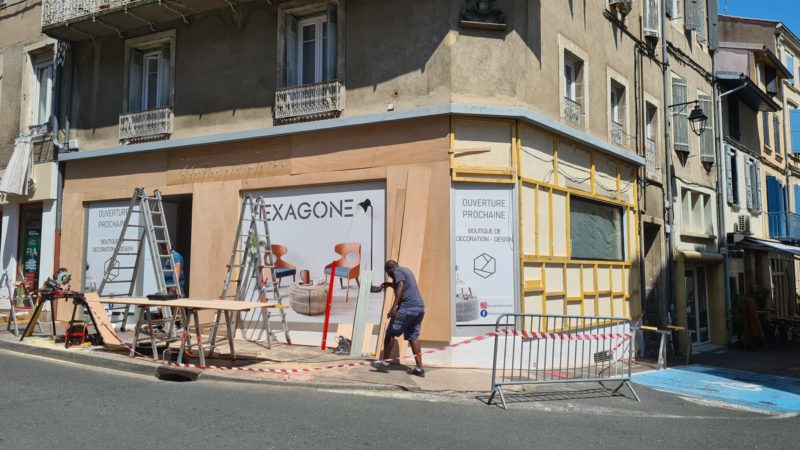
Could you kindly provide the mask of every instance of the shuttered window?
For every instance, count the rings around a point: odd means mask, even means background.
[[[727,187],[727,199],[728,203],[737,205],[740,203],[739,198],[739,173],[737,157],[737,151],[732,147],[727,147],[727,160],[728,164],[726,165]]]
[[[761,199],[762,191],[760,180],[760,165],[753,157],[747,157],[745,161],[745,170],[746,198],[746,204],[748,209],[755,212],[760,212],[762,208],[762,203]]]
[[[780,136],[780,132],[781,128],[780,125],[780,121],[777,114],[773,114],[772,120],[773,124],[773,142],[775,151],[777,154],[781,154],[782,150]]]
[[[694,30],[697,28],[698,16],[698,4],[699,0],[684,0],[684,26],[686,30]]]
[[[659,0],[643,0],[644,12],[643,23],[644,33],[646,36],[657,37],[660,35],[660,23]]]
[[[171,106],[171,46],[168,42],[155,47],[151,47],[143,49],[132,49],[129,60],[128,97],[128,112],[134,112]]]
[[[790,130],[791,142],[787,145],[791,145],[792,152],[796,154],[800,153],[800,110],[796,109],[790,109]]]
[[[790,73],[789,83],[794,85],[794,74],[795,70],[794,63],[794,56],[791,54],[787,54],[787,60],[786,64],[788,69]]]
[[[795,185],[794,188],[794,211],[796,214],[800,214],[800,185]]]
[[[688,106],[680,106],[673,109],[673,148],[677,151],[689,152],[689,139]],[[687,83],[682,79],[673,76],[672,81],[672,104],[678,104],[687,102]]]
[[[709,117],[704,131],[700,137],[700,153],[702,162],[714,162],[714,121]],[[698,99],[701,107],[707,116],[713,116],[712,111],[713,111],[711,99],[707,94],[699,94]]]
[[[335,80],[337,76],[336,70],[337,62],[337,12],[335,6],[331,6],[326,13],[315,16],[299,19],[290,15],[286,17],[286,53],[287,59],[286,80],[287,86],[297,86]]]
[[[706,43],[706,19],[705,4],[705,0],[695,0],[697,9],[696,22],[697,41],[701,43]]]
[[[769,115],[766,111],[761,113],[762,125],[762,137],[764,146],[772,148],[771,137],[769,130]]]

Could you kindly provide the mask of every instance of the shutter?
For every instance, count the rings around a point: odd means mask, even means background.
[[[787,54],[787,63],[786,63],[788,70],[790,74],[789,81],[790,84],[794,84],[794,74],[795,70],[794,65],[794,58],[791,54]]]
[[[767,212],[776,212],[780,211],[779,204],[779,185],[776,178],[771,175],[766,175],[767,197]]]
[[[160,93],[158,107],[168,107],[172,106],[172,100],[171,96],[172,90],[171,63],[171,47],[169,43],[162,45],[160,56],[160,62],[159,66],[160,70]]]
[[[675,0],[661,0],[665,2],[665,6],[666,14],[669,18],[673,19],[675,18],[674,1]]]
[[[326,38],[327,52],[327,57],[324,80],[329,81],[337,79],[337,27],[338,18],[336,5],[329,5],[327,13],[327,34]]]
[[[140,50],[131,50],[129,61],[129,76],[128,99],[128,112],[136,112],[141,111],[142,105],[142,83],[143,61],[143,54]]]
[[[771,142],[771,136],[769,132],[769,116],[767,112],[761,112],[762,126],[762,137],[764,146],[772,147]]]
[[[660,16],[658,4],[659,0],[644,0],[643,4],[644,6],[644,36],[659,37],[660,33],[659,25],[660,21],[659,18]]]
[[[757,211],[762,211],[763,207],[762,200],[762,192],[761,177],[760,164],[755,160],[753,164],[755,169],[755,179],[753,180],[754,186],[753,190],[755,194],[754,204]]]
[[[795,213],[800,214],[800,185],[795,185],[794,188],[794,203]]]
[[[713,114],[713,109],[711,99],[708,95],[700,94],[698,98],[700,106],[709,118],[705,130],[700,137],[701,151],[701,162],[713,162],[715,158],[714,155],[714,122],[712,118]]]
[[[684,0],[684,26],[686,30],[695,30],[697,27],[697,17],[698,9],[697,2],[700,0]]]
[[[297,59],[298,53],[298,21],[293,15],[286,15],[286,72],[286,87],[298,86],[298,63]]]
[[[746,157],[745,162],[745,176],[746,198],[746,207],[751,210],[756,209],[753,200],[753,176],[754,172],[752,159]]]
[[[733,179],[735,170],[736,154],[733,148],[728,147],[727,150],[728,160],[728,164],[726,164],[726,172],[727,202],[731,204],[737,203],[734,201],[735,197],[733,189]]]
[[[689,147],[688,130],[689,130],[687,106],[675,108],[673,115],[673,131],[674,149],[677,151],[689,152]],[[685,81],[679,78],[672,78],[672,103],[675,104],[685,103],[687,100],[687,85]]]
[[[719,45],[718,16],[718,5],[717,0],[707,0],[707,25],[708,23],[707,32],[708,44],[709,50],[714,51],[718,49]]]
[[[773,139],[775,151],[777,154],[781,154],[782,150],[780,136],[780,122],[777,114],[773,114]]]
[[[696,0],[696,16],[695,18],[697,34],[697,41],[701,43],[706,43],[706,23],[705,4],[706,0]]]
[[[790,143],[793,153],[800,153],[800,110],[796,109],[790,109],[790,115],[791,143]]]

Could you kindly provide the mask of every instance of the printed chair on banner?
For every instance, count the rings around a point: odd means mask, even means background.
[[[341,259],[336,262],[336,267],[334,276],[340,278],[340,285],[344,290],[344,280],[347,279],[347,285],[346,302],[349,301],[350,280],[355,279],[358,287],[360,288],[360,283],[359,278],[360,272],[361,244],[353,242],[337,244],[334,249],[336,253],[340,255]],[[325,266],[324,274],[331,275],[331,269],[332,263]]]
[[[278,288],[280,286],[282,278],[291,276],[293,282],[296,281],[296,273],[297,271],[296,266],[283,260],[282,257],[288,253],[288,247],[283,245],[275,244],[271,244],[271,252],[275,258],[274,263],[274,271],[278,284]]]

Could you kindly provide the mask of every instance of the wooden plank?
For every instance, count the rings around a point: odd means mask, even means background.
[[[430,187],[432,174],[429,167],[415,167],[409,170],[406,192],[405,204],[414,206],[411,208],[407,208],[403,214],[399,251],[397,260],[400,265],[409,269],[416,276],[418,285],[423,274],[420,273],[427,221],[428,207],[430,199]],[[387,300],[384,304],[381,320],[380,332],[379,336],[383,338],[388,322],[386,315],[394,300],[392,296],[387,296]],[[382,342],[378,342],[377,354],[380,355],[382,348]],[[405,355],[404,346],[401,341],[400,350],[400,355]],[[394,357],[396,355],[384,355],[384,358],[388,356]],[[393,240],[393,247],[398,244]],[[398,230],[394,230],[396,235]]]
[[[361,350],[364,346],[365,337],[364,326],[367,321],[367,312],[371,296],[372,276],[372,271],[360,271],[360,288],[355,310],[354,319],[352,327],[352,342],[350,356],[362,356]],[[371,337],[371,333],[367,336]]]
[[[103,306],[97,293],[93,292],[84,293],[84,297],[89,308],[97,324],[98,331],[102,338],[105,345],[112,346],[120,346],[123,344],[114,332],[108,316]]]

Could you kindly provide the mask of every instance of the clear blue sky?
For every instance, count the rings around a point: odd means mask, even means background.
[[[720,14],[774,20],[783,22],[796,35],[800,36],[800,0],[719,0],[719,10]]]

